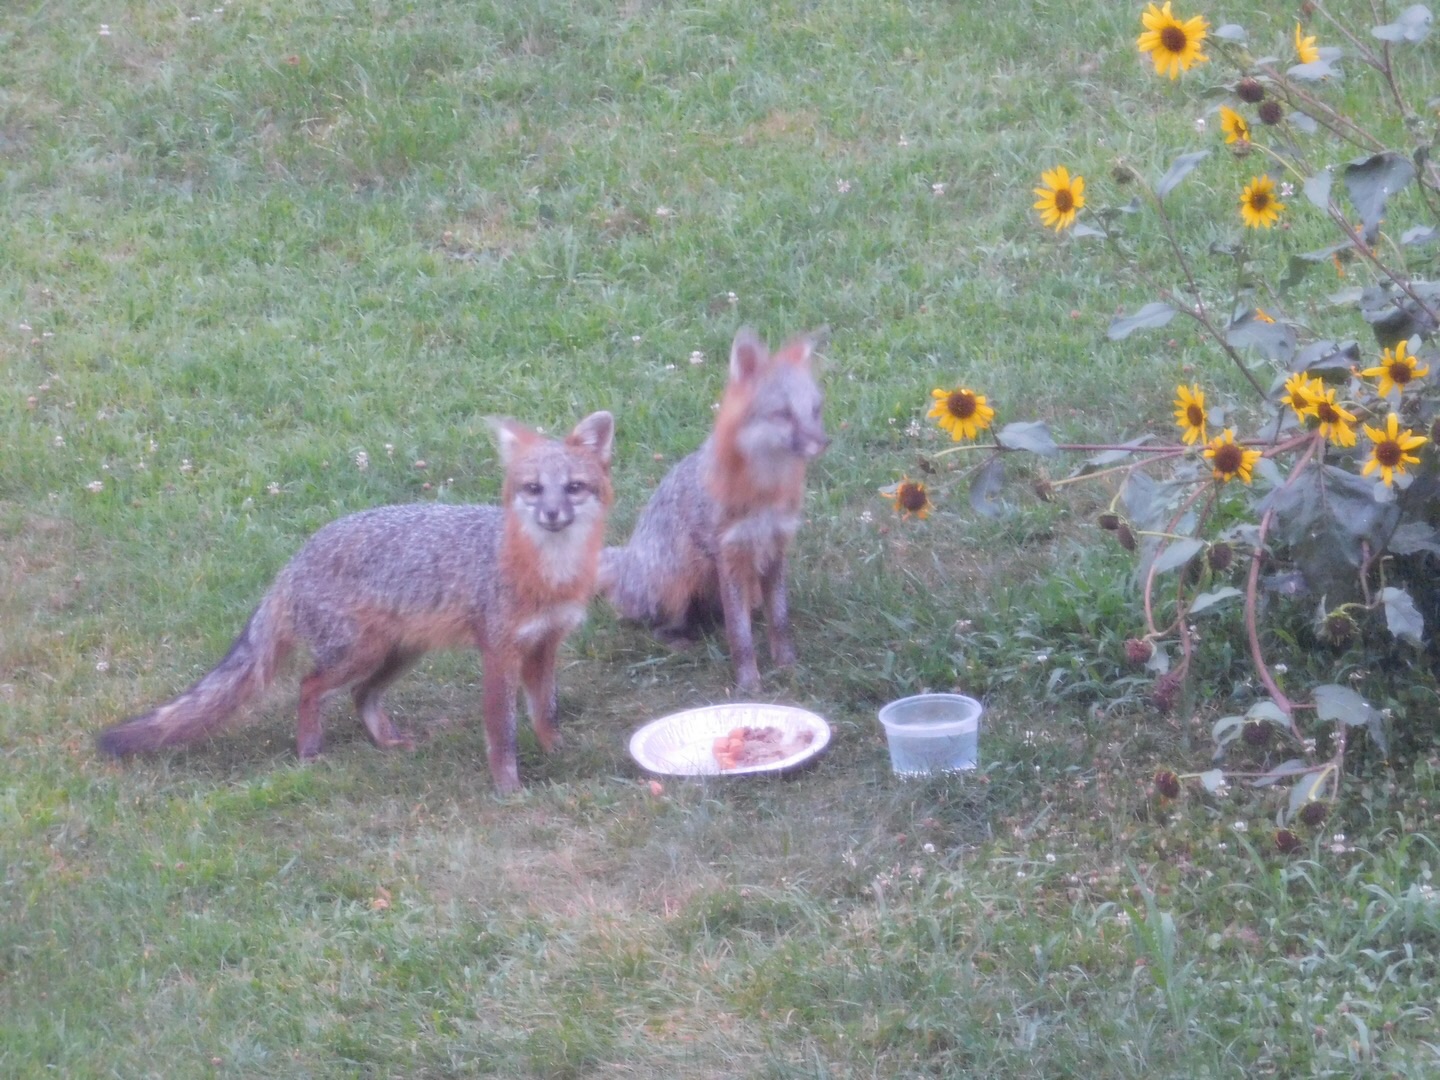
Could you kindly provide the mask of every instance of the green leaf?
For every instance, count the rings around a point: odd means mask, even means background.
[[[1218,792],[1225,784],[1226,780],[1224,770],[1218,768],[1209,770],[1198,775],[1198,779],[1207,792],[1213,794]]]
[[[1428,8],[1419,3],[1406,9],[1395,22],[1371,28],[1371,34],[1378,39],[1389,42],[1402,42],[1417,43],[1424,40],[1430,32],[1432,17]]]
[[[1418,647],[1423,645],[1424,620],[1407,591],[1394,587],[1386,587],[1381,592],[1388,628],[1393,635]]]
[[[1333,172],[1327,168],[1306,179],[1303,186],[1303,194],[1311,203],[1322,210],[1327,209],[1330,203],[1330,196],[1333,180]]]
[[[1212,32],[1214,37],[1218,39],[1242,44],[1248,41],[1247,33],[1243,27],[1237,24],[1224,24]]]
[[[1251,787],[1263,787],[1270,786],[1281,780],[1294,775],[1308,771],[1311,767],[1300,759],[1288,759],[1250,782]]]
[[[1424,522],[1412,521],[1401,524],[1391,536],[1388,545],[1388,550],[1394,554],[1407,555],[1425,552],[1440,556],[1440,535],[1434,527]]]
[[[1091,237],[1104,238],[1110,235],[1105,231],[1082,222],[1076,222],[1071,228],[1070,232],[1073,237],[1080,238],[1087,238]]]
[[[1400,241],[1402,245],[1425,245],[1440,237],[1440,232],[1433,227],[1420,225],[1406,230],[1401,236]]]
[[[1155,186],[1154,193],[1158,199],[1163,199],[1203,160],[1211,153],[1208,149],[1180,155],[1171,164],[1166,173]]]
[[[1045,423],[1037,421],[1033,422],[1016,422],[1008,424],[995,435],[996,442],[1008,449],[1029,451],[1045,457],[1052,457],[1059,453],[1058,448]]]
[[[1350,340],[1338,344],[1326,338],[1308,344],[1297,352],[1290,365],[1290,372],[1295,373],[1303,372],[1314,375],[1332,374],[1338,376],[1349,375],[1351,368],[1360,363],[1360,350],[1357,342]]]
[[[1153,565],[1153,573],[1158,575],[1188,564],[1205,545],[1203,541],[1191,538],[1173,541],[1155,558]]]
[[[1386,151],[1361,159],[1356,159],[1347,164],[1344,171],[1344,180],[1350,199],[1364,222],[1366,242],[1373,242],[1384,214],[1388,198],[1405,187],[1415,178],[1415,167],[1409,158],[1391,151]]]
[[[1001,516],[1004,506],[998,496],[1004,482],[1004,463],[1002,454],[996,452],[976,473],[971,483],[969,491],[969,499],[972,509],[983,516],[996,519]]]
[[[1374,712],[1358,693],[1346,686],[1335,684],[1326,684],[1315,687],[1314,693],[1317,717],[1322,720],[1336,722],[1349,726],[1363,726],[1369,722]]]
[[[1265,359],[1288,362],[1295,351],[1297,340],[1293,327],[1282,321],[1267,322],[1257,317],[1252,309],[1230,324],[1225,333],[1225,341],[1233,347],[1255,347]]]
[[[1292,473],[1286,484],[1267,494],[1256,507],[1261,511],[1273,508],[1272,535],[1290,548],[1290,553],[1310,588],[1337,601],[1355,596],[1359,590],[1356,569],[1362,564],[1364,545],[1374,552],[1383,549],[1385,539],[1393,532],[1400,512],[1395,504],[1376,502],[1374,482],[1336,467],[1311,463],[1298,476]]]
[[[1163,327],[1169,323],[1176,313],[1176,309],[1167,303],[1153,302],[1146,305],[1133,315],[1115,318],[1111,323],[1107,331],[1107,337],[1114,341],[1122,340],[1138,329],[1147,329]]]
[[[1277,725],[1288,731],[1290,727],[1290,719],[1282,709],[1272,700],[1264,699],[1253,704],[1247,712],[1246,716],[1248,720],[1269,722]]]
[[[1093,471],[1122,461],[1132,456],[1132,450],[1127,448],[1138,448],[1155,439],[1154,434],[1146,434],[1121,444],[1128,449],[1117,449],[1104,451],[1087,459],[1075,475],[1086,475]]]
[[[1197,595],[1192,602],[1188,610],[1189,615],[1195,616],[1225,601],[1242,595],[1241,590],[1230,586],[1225,586],[1218,589]]]
[[[1212,738],[1218,747],[1224,747],[1239,737],[1246,722],[1246,717],[1237,715],[1232,715],[1218,719],[1212,727]]]
[[[1331,50],[1338,54],[1330,57],[1323,56],[1315,61],[1308,63],[1291,66],[1286,72],[1286,76],[1303,81],[1320,81],[1333,78],[1339,78],[1343,76],[1343,72],[1333,64],[1340,59],[1340,50]]]

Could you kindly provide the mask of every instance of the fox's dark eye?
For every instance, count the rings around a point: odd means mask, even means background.
[[[565,493],[569,496],[575,496],[589,489],[588,485],[580,481],[569,481],[565,487]]]
[[[542,493],[543,489],[542,484],[532,481],[522,484],[521,489],[523,494],[529,497],[537,497]]]

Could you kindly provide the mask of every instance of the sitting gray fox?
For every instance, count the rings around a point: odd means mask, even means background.
[[[622,616],[648,624],[661,640],[676,648],[694,640],[706,622],[722,615],[739,690],[749,693],[760,687],[752,633],[752,611],[764,602],[772,661],[779,667],[794,666],[796,655],[790,628],[787,593],[788,548],[800,524],[807,465],[829,445],[822,423],[823,398],[811,364],[825,331],[798,336],[773,355],[750,329],[741,329],[732,343],[728,380],[713,431],[699,449],[676,464],[658,486],[625,546],[603,550],[599,587]]]
[[[596,585],[606,514],[612,500],[610,473],[614,429],[613,416],[602,410],[583,419],[564,440],[549,439],[509,419],[493,422],[504,473],[501,506],[420,504],[379,507],[340,518],[319,530],[283,568],[220,664],[172,701],[99,734],[99,749],[120,756],[191,742],[217,729],[272,682],[282,661],[298,642],[307,646],[315,666],[300,684],[296,746],[301,760],[314,759],[322,748],[321,708],[330,695],[348,686],[371,740],[381,748],[412,747],[412,740],[396,728],[380,703],[383,691],[424,653],[437,648],[478,647],[483,665],[483,707],[490,772],[497,791],[511,793],[520,787],[516,755],[516,693],[523,685],[532,725],[545,752],[561,744],[556,715],[555,672],[558,646],[583,620]]]

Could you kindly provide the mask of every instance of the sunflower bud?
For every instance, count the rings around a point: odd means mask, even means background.
[[[1165,799],[1175,799],[1179,797],[1181,789],[1178,775],[1173,770],[1163,769],[1156,772],[1154,779],[1154,785],[1156,793]]]
[[[1124,648],[1127,661],[1134,666],[1142,665],[1148,662],[1153,654],[1154,650],[1153,644],[1145,640],[1130,638],[1125,641]]]
[[[1311,800],[1304,805],[1299,814],[1300,820],[1308,826],[1317,827],[1327,819],[1329,807],[1325,802]]]
[[[1037,497],[1043,501],[1049,502],[1053,500],[1053,488],[1050,482],[1043,477],[1035,478],[1033,485],[1033,489]]]
[[[1117,539],[1121,546],[1127,551],[1134,552],[1137,547],[1137,541],[1131,529],[1126,525],[1122,523],[1117,526]]]
[[[1209,548],[1207,554],[1207,560],[1211,570],[1217,573],[1222,573],[1232,565],[1234,558],[1234,549],[1227,542],[1218,542]]]
[[[1274,840],[1277,850],[1284,854],[1291,854],[1300,849],[1302,845],[1300,837],[1290,829],[1281,828],[1276,831]]]
[[[1134,182],[1139,179],[1139,174],[1127,164],[1119,163],[1114,166],[1111,172],[1111,179],[1118,185],[1123,186]]]
[[[1115,531],[1119,529],[1121,523],[1118,515],[1114,513],[1103,513],[1098,517],[1097,522],[1100,528],[1107,531]]]
[[[1271,126],[1279,124],[1284,118],[1285,114],[1283,106],[1280,102],[1274,99],[1268,99],[1260,103],[1258,110],[1258,116],[1262,123]]]
[[[1265,97],[1265,89],[1263,84],[1258,80],[1252,77],[1245,77],[1240,80],[1236,87],[1236,93],[1242,100],[1250,104],[1260,103]]]

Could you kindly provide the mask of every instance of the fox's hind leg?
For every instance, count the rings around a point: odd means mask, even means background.
[[[395,650],[388,654],[379,667],[355,686],[352,692],[357,712],[362,720],[373,743],[380,749],[414,749],[414,740],[410,735],[398,729],[382,706],[381,698],[385,690],[415,663],[421,653]]]
[[[352,651],[317,657],[315,669],[302,680],[300,685],[297,722],[297,753],[302,761],[314,760],[321,753],[323,735],[322,713],[325,702],[334,692],[362,679],[368,680],[386,669],[391,654],[372,649],[357,648]],[[403,668],[391,672],[385,682],[391,681]]]

